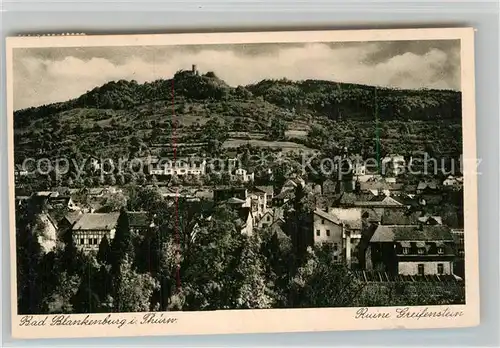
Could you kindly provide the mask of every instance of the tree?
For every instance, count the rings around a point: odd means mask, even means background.
[[[323,147],[328,141],[331,135],[326,128],[323,127],[319,125],[313,124],[308,132],[307,138],[308,138],[309,145],[314,148],[323,148]]]
[[[157,175],[152,175],[151,180],[151,184],[155,186],[159,185],[158,184],[158,180],[156,176]]]
[[[105,264],[109,264],[111,260],[111,247],[108,239],[106,235],[104,235],[99,246],[99,249],[97,255],[97,259],[100,263]]]
[[[106,181],[108,185],[112,186],[116,185],[116,179],[114,175],[110,175],[106,177]]]
[[[115,271],[118,272],[120,266],[123,261],[126,257],[131,257],[132,260],[134,251],[132,241],[130,228],[129,223],[128,215],[125,209],[122,208],[119,218],[118,218],[116,230],[114,238],[112,241],[111,246],[112,259],[111,263]]]
[[[193,244],[188,255],[183,255],[183,260],[181,264],[181,268],[183,283],[183,290],[185,298],[184,310],[197,310],[230,308],[234,301],[235,290],[230,278],[237,266],[239,251],[241,247],[242,236],[235,226],[236,214],[222,205],[214,211],[210,220],[201,222],[196,231]]]
[[[70,177],[69,176],[66,180],[66,185],[71,188],[72,186],[73,188],[74,183],[72,178]]]
[[[158,289],[159,285],[157,281],[148,274],[139,274],[132,268],[132,264],[127,256],[126,256],[120,266],[120,269],[114,281],[114,287],[116,288],[114,302],[115,310],[119,312],[145,312],[151,310],[151,298],[154,291]]]
[[[261,237],[260,253],[264,259],[263,265],[265,266],[264,274],[266,279],[274,285],[274,301],[276,307],[286,307],[288,303],[290,281],[295,275],[297,271],[295,257],[291,238],[282,231],[283,224],[277,223],[280,228],[276,230],[270,229],[265,229],[260,233]]]
[[[119,186],[124,186],[126,181],[125,182],[125,178],[123,174],[122,173],[118,173],[116,176],[116,181]]]
[[[118,211],[125,207],[127,203],[127,199],[122,193],[118,192],[108,196],[105,201],[104,206],[98,211],[103,212],[109,212]]]
[[[273,304],[273,294],[269,286],[269,283],[265,276],[263,262],[260,256],[257,243],[252,240],[245,244],[241,257],[240,262],[235,272],[236,283],[238,287],[235,302],[235,308],[252,309],[258,309],[271,308]]]
[[[213,172],[209,174],[209,181],[213,186],[219,185],[223,183],[223,179],[221,174],[217,172]]]
[[[356,278],[345,265],[334,262],[333,257],[333,248],[329,245],[309,249],[307,260],[292,280],[291,287],[290,306],[297,308],[342,307],[346,307],[353,306],[357,297],[359,296],[365,284]]]
[[[203,133],[202,140],[207,143],[207,149],[210,153],[215,154],[220,152],[222,144],[227,140],[228,136],[228,128],[226,124],[221,122],[217,119],[213,118],[208,121],[205,125],[203,129]]]
[[[169,182],[170,186],[175,186],[179,185],[180,181],[179,177],[175,174],[174,173],[171,177]]]
[[[41,312],[51,314],[66,313],[72,313],[74,310],[72,302],[72,298],[76,295],[81,283],[81,279],[78,274],[70,275],[65,271],[57,272],[57,282],[54,286],[54,291],[49,294],[42,302],[43,303]]]
[[[42,298],[41,285],[41,279],[43,270],[42,265],[44,254],[38,239],[38,235],[44,231],[40,230],[42,226],[39,219],[40,207],[32,202],[29,202],[24,205],[16,208],[16,259],[18,306],[18,314],[31,314],[38,313]]]
[[[145,185],[146,181],[145,175],[143,173],[139,173],[137,177],[137,184],[140,185]]]
[[[282,119],[278,117],[274,117],[271,121],[269,132],[269,136],[271,140],[281,140],[285,138],[285,133],[287,129],[287,122]]]
[[[312,236],[310,232],[310,227],[312,223],[311,219],[314,208],[314,203],[309,199],[311,198],[306,192],[304,187],[299,184],[295,189],[291,208],[285,211],[285,219],[287,231],[291,237],[292,243],[294,249],[293,253],[297,256],[299,264],[306,255],[305,253],[308,246],[312,245]]]
[[[134,211],[141,211],[141,210],[153,213],[157,211],[159,206],[163,199],[157,187],[142,187],[130,186],[128,190],[128,206],[129,210]]]
[[[98,273],[99,267],[94,257],[88,255],[84,255],[80,260],[79,266],[80,268],[79,272],[82,280],[76,293],[72,298],[71,303],[75,313],[92,313],[101,312],[101,300],[98,293],[99,289],[103,284],[94,277]]]

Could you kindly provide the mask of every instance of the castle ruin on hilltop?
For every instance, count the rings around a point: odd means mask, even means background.
[[[199,70],[198,72],[197,66],[196,64],[192,64],[191,72],[192,74],[198,76],[199,74]]]

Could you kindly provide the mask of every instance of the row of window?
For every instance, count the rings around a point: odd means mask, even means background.
[[[328,238],[331,234],[331,232],[328,228],[326,231],[326,235]],[[316,231],[316,236],[320,236],[321,234],[321,232],[318,228]]]
[[[201,174],[201,171],[199,170],[193,170],[179,169],[181,170],[176,170],[176,173],[180,173],[181,174],[185,173],[194,174]],[[172,170],[169,169],[166,171],[168,175],[169,174],[172,173]]]
[[[405,246],[402,250],[403,254],[405,254],[405,255],[410,253],[410,248],[406,247]],[[417,251],[418,254],[421,255],[425,254],[425,248],[418,248]],[[444,254],[444,248],[440,247],[438,247],[437,250],[437,254]]]
[[[201,168],[201,163],[195,163],[191,164],[182,162],[175,162],[175,167],[180,168],[190,167],[193,168]],[[170,168],[174,167],[173,163],[169,163],[165,165],[166,168]]]
[[[98,238],[80,238],[80,245],[96,245],[100,244]]]
[[[418,264],[418,274],[420,275],[424,275],[425,273],[425,265],[423,264]],[[444,274],[444,264],[440,263],[437,266],[437,273],[441,275]]]

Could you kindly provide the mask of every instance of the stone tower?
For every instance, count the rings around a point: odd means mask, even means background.
[[[196,64],[192,64],[192,68],[191,70],[193,75],[198,75],[198,72]]]

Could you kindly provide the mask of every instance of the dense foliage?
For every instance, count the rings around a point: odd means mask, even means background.
[[[360,280],[344,265],[333,259],[331,246],[316,246],[301,253],[297,253],[295,233],[300,233],[300,224],[287,233],[270,228],[256,229],[252,237],[241,233],[240,224],[234,212],[225,205],[216,206],[179,200],[177,208],[161,197],[154,188],[139,189],[129,202],[129,208],[148,211],[156,226],[138,234],[130,229],[127,213],[122,212],[118,222],[115,237],[111,242],[106,238],[102,240],[98,251],[87,254],[75,248],[70,231],[61,235],[56,248],[48,252],[42,250],[39,237],[43,227],[38,223],[41,212],[32,203],[18,209],[17,218],[17,251],[18,303],[19,313],[69,313],[186,310],[334,307],[407,304],[429,304],[460,303],[463,299],[463,288],[429,284],[425,285],[427,292],[419,290],[418,284],[402,285],[394,290],[389,284],[376,289]],[[294,225],[294,212],[305,214],[309,202],[298,197],[287,217],[289,224]]]
[[[457,157],[462,152],[461,111],[461,96],[460,92],[441,90],[401,90],[314,80],[299,81],[277,80],[264,80],[254,85],[231,87],[212,73],[199,75],[180,70],[173,78],[140,84],[134,81],[113,81],[92,90],[73,100],[16,111],[14,116],[16,162],[22,162],[23,158],[43,155],[75,158],[90,155],[116,158],[150,154],[169,154],[171,143],[186,143],[201,142],[199,147],[191,147],[192,152],[220,152],[222,144],[230,137],[228,132],[245,132],[262,134],[268,140],[287,140],[318,149],[325,149],[332,146],[346,147],[357,153],[373,153],[376,139],[383,153],[408,153],[412,151],[426,151],[436,155]],[[293,129],[309,132],[308,138],[294,136]],[[220,124],[220,129],[214,127],[214,122]]]

